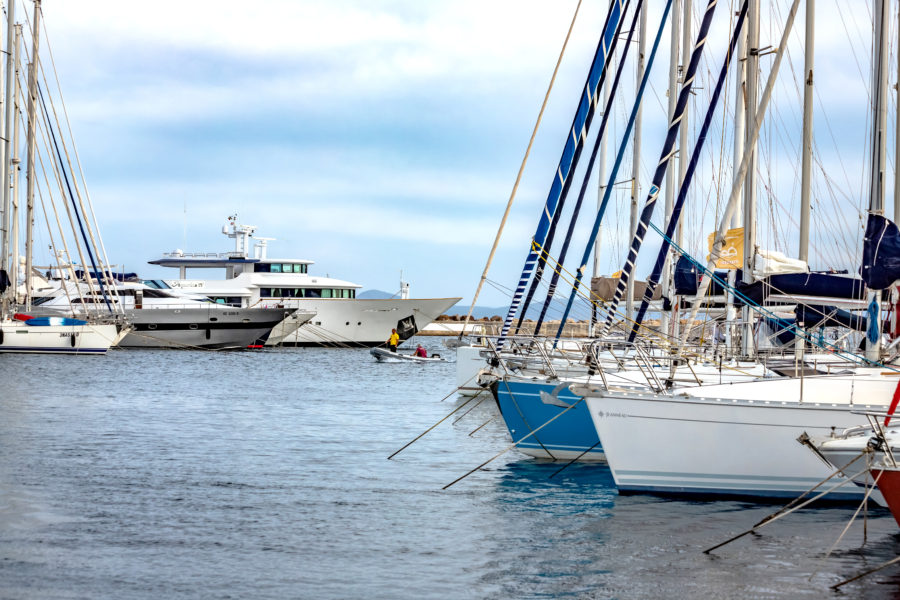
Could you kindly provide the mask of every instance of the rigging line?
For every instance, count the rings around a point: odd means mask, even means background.
[[[759,105],[754,112],[751,126],[748,130],[747,143],[746,147],[754,147],[758,139],[763,120],[769,103],[788,39],[799,5],[799,0],[794,0],[785,25],[783,34]],[[745,153],[742,159],[740,167],[734,181],[727,205],[718,228],[716,232],[707,270],[712,270],[716,261],[720,258],[725,239],[725,234],[737,207],[737,200],[742,190],[744,180],[749,169],[751,160],[756,153]],[[692,306],[688,322],[682,333],[682,341],[686,340],[691,331],[693,320],[699,309],[699,302],[705,295],[710,282],[709,278],[705,278],[700,281],[701,288]]]
[[[670,247],[668,242],[674,235],[696,168],[698,164],[724,83],[727,78],[728,71],[732,58],[736,56],[736,50],[748,9],[748,1],[744,0],[734,28],[729,47],[722,65],[709,106],[706,113],[687,168],[678,193],[664,236],[664,241],[659,250],[653,270],[647,281],[647,285],[638,314],[635,320],[638,325],[642,322],[661,276]],[[628,339],[632,342],[638,331],[633,327]],[[616,295],[620,298],[619,289],[622,285],[621,277]],[[605,326],[604,332],[609,327]]]
[[[67,144],[52,95],[50,93],[50,87],[39,56],[38,58],[38,71],[44,82],[44,87],[50,100],[50,106],[62,149],[66,159],[64,165],[60,156],[60,169],[65,170],[67,165],[70,174],[74,190],[73,203],[76,196],[81,212],[85,217],[87,233],[93,248],[97,255],[101,256],[100,249],[92,227],[76,175],[72,166],[68,145],[74,145],[73,137]],[[108,286],[110,294],[113,298],[118,298],[118,290],[115,284],[115,279],[108,264],[108,258],[105,263],[100,261],[101,269],[96,274],[98,280],[103,278]],[[46,119],[50,123],[50,115],[49,110],[46,115]],[[88,201],[93,216],[93,208]],[[60,100],[62,100],[60,91]],[[94,215],[95,224],[96,219]]]
[[[68,190],[69,197],[74,207],[75,203],[75,199],[69,179],[68,175],[62,163],[62,158],[53,128],[49,120],[49,116],[41,85],[36,85],[43,110],[44,117],[47,121],[46,126],[56,152],[56,157],[59,162],[61,172]],[[81,216],[76,207],[75,213],[80,231],[92,266],[96,273],[100,273],[89,242]],[[102,277],[98,277],[98,283],[108,310],[113,313],[113,310]]]
[[[575,10],[552,75],[541,107],[521,164],[503,216],[481,277],[465,320],[463,330],[470,319],[476,303],[488,274],[502,234],[509,215],[526,165],[552,89],[563,57],[578,15],[582,0],[578,0]]]
[[[46,19],[40,21],[44,32],[45,44],[50,61],[65,120],[72,145],[76,163],[78,168],[91,216],[93,220],[100,251],[107,269],[111,270],[110,264],[92,202],[88,188],[83,168],[75,141],[60,82],[48,31],[46,27]],[[46,74],[41,60],[38,65],[46,83]],[[113,287],[114,295],[118,295],[118,290]]]
[[[49,170],[45,164],[41,148],[35,144],[35,162],[39,165],[41,174],[43,175],[48,195],[52,204],[62,245],[68,262],[72,262],[72,256],[69,250],[65,232],[57,212],[56,204],[53,200],[52,188],[48,174]],[[36,128],[40,133],[43,143],[43,147],[47,152],[47,159],[54,172],[56,182],[60,192],[64,194],[56,163],[52,159],[49,148],[49,142],[46,130],[42,122],[35,120]],[[71,208],[67,202],[62,202],[68,217],[77,252],[82,264],[85,262],[83,252],[78,240],[72,215]],[[43,197],[39,178],[35,177],[35,188],[43,205]],[[77,295],[84,301],[80,286],[76,286]],[[88,284],[88,289],[91,294],[95,293],[92,284]],[[58,261],[58,257],[54,255],[49,262]],[[66,289],[67,300],[72,298]],[[51,244],[55,245],[51,233]]]
[[[760,304],[752,300],[734,286],[730,286],[716,274],[670,240],[671,244],[694,265],[703,272],[707,284],[704,296],[709,290],[708,281],[712,280],[719,284],[722,288],[732,292],[736,298],[740,298],[746,305],[759,314],[783,321],[775,314]],[[810,335],[795,325],[792,330],[795,335],[808,341],[813,345],[824,349],[833,348],[835,355],[855,362],[859,364],[867,364],[900,372],[900,368],[897,368],[853,354],[848,358],[843,350],[830,343],[817,341]],[[650,226],[661,235],[666,235],[654,225]],[[698,294],[695,304],[700,298],[698,288]]]
[[[606,72],[607,58],[607,49],[610,45],[612,35],[621,28],[620,22],[623,15],[622,4],[625,0],[615,0],[608,15],[604,32],[600,39],[573,121],[542,212],[533,239],[542,245],[545,241],[550,224],[556,215],[556,207],[563,187],[576,167],[596,105],[600,83]],[[529,250],[507,314],[504,321],[498,346],[502,347],[504,337],[508,332],[521,302],[523,294],[534,269],[537,258],[530,243]],[[644,1],[638,0],[638,6]]]
[[[636,8],[631,28],[627,39],[628,43],[619,59],[616,73],[610,89],[610,94],[604,109],[602,118],[586,169],[584,173],[582,183],[559,256],[558,262],[564,264],[573,235],[574,230],[594,167],[595,162],[606,131],[608,119],[614,96],[618,90],[619,83],[621,76],[624,71],[628,51],[631,46],[630,42],[635,30],[637,22],[645,10],[641,2]],[[536,323],[534,335],[538,335],[549,305],[555,292],[558,281],[558,271],[555,271],[550,283],[542,308]],[[533,294],[530,293],[528,298],[522,309],[522,317]],[[537,272],[534,280],[538,279]]]
[[[632,109],[612,171],[608,182],[614,182],[623,159],[627,141],[631,133],[642,98],[655,58],[669,14],[671,8],[672,0],[667,0],[657,33],[638,92],[637,97]],[[597,213],[585,251],[577,271],[577,276],[559,327],[556,336],[557,342],[561,335],[565,322],[578,291],[603,217],[612,187],[608,185]]]
[[[599,81],[591,98],[591,110],[587,115],[582,128],[582,137],[573,157],[571,166],[565,180],[555,209],[553,209],[548,231],[542,245],[549,250],[552,246],[558,226],[562,219],[562,212],[565,206],[578,162],[587,137],[587,133],[593,120],[594,112],[600,99],[600,93],[607,79],[609,68],[608,59],[603,66]],[[529,290],[521,307],[516,327],[516,332],[520,327],[538,286],[542,280],[545,265],[543,257],[539,254]],[[632,22],[632,28],[629,32],[616,75],[611,95],[615,93],[618,80],[624,65],[624,60],[631,46],[630,42],[636,22]],[[602,140],[605,133],[608,117],[605,110],[596,136],[597,140]],[[619,38],[617,34],[606,52],[607,57],[615,52]],[[643,14],[641,10],[642,0],[638,0],[635,15]],[[624,20],[619,20],[617,32],[621,31]],[[586,171],[586,178],[590,175],[593,166],[589,166]],[[579,205],[571,219],[576,218]],[[626,3],[625,11],[626,13],[631,0]]]
[[[692,52],[691,57],[678,98],[675,111],[671,117],[667,136],[660,153],[660,157],[631,245],[628,256],[623,267],[609,308],[610,312],[601,330],[601,337],[607,334],[612,323],[614,311],[625,294],[646,232],[657,203],[661,185],[670,159],[673,155],[674,145],[680,134],[681,122],[685,117],[688,101],[702,55],[705,48],[708,34],[717,4],[717,0],[709,0]],[[732,49],[726,57],[726,65],[723,69],[726,73],[736,39],[732,40]],[[686,147],[686,141],[682,139],[682,145]]]

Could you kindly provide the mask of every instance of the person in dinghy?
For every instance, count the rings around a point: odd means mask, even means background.
[[[423,358],[428,358],[428,356],[427,352],[421,344],[418,344],[413,356]]]

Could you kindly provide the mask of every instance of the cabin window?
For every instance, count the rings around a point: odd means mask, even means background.
[[[270,271],[270,265],[265,263],[258,263],[254,264],[254,272],[263,273],[271,272]]]
[[[314,289],[306,289],[306,291],[304,295],[304,297],[313,298],[318,298],[322,297],[321,291],[322,290],[313,288]]]
[[[274,263],[270,265],[270,272],[275,273],[280,273],[282,272],[281,268],[281,264],[274,264]]]
[[[322,291],[322,297],[325,298],[331,298],[333,295],[333,290],[331,289],[324,289],[324,288],[320,291]]]
[[[293,267],[293,272],[296,273],[306,273],[306,265],[302,264],[294,264]]]
[[[268,288],[263,287],[259,288],[260,297],[262,298],[266,298],[271,297],[271,288]]]

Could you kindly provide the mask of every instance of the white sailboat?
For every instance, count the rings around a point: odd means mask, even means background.
[[[660,492],[680,494],[767,497],[795,497],[827,478],[834,471],[813,453],[796,442],[800,435],[821,436],[859,424],[860,417],[855,411],[884,412],[890,404],[900,382],[897,369],[875,363],[870,367],[858,367],[841,374],[774,379],[673,390],[629,390],[608,386],[576,386],[572,391],[586,395],[589,410],[617,485],[624,492]],[[875,138],[871,211],[878,212],[883,191],[883,147],[883,119],[874,119]],[[883,110],[886,73],[879,58],[887,56],[884,43],[876,43],[875,82],[876,114]],[[853,485],[849,479],[836,476],[829,499],[860,499],[866,490]],[[797,4],[795,0],[761,107],[752,120],[755,139]],[[876,31],[885,41],[887,11],[884,0],[876,0]],[[723,231],[734,210],[733,193],[719,230]],[[742,162],[738,178],[748,170],[750,154]],[[710,262],[718,258],[721,246],[717,241]],[[758,13],[758,2],[751,1],[751,14]],[[757,41],[751,38],[750,47],[757,47]]]
[[[119,322],[90,322],[82,319],[52,318],[32,318],[28,315],[15,312],[16,291],[18,280],[18,257],[9,251],[15,244],[9,230],[17,215],[12,214],[10,178],[13,151],[17,151],[11,143],[12,124],[16,113],[18,90],[17,66],[18,44],[13,41],[19,38],[14,32],[19,28],[14,21],[14,2],[7,5],[7,47],[5,113],[3,125],[2,179],[2,204],[0,208],[0,227],[2,234],[0,241],[0,353],[103,354],[126,333]],[[32,275],[31,259],[33,251],[32,229],[34,221],[35,143],[38,49],[41,1],[35,0],[31,52],[33,58],[29,72],[28,99],[27,164],[26,267],[24,275],[26,309],[30,303]]]

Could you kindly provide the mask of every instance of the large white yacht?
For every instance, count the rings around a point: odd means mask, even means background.
[[[316,314],[307,324],[284,338],[282,344],[291,346],[375,346],[384,343],[395,327],[403,340],[407,339],[458,302],[461,298],[412,299],[408,297],[408,284],[403,284],[399,297],[386,299],[364,299],[355,297],[361,285],[337,279],[308,274],[308,268],[314,261],[298,259],[275,259],[267,257],[267,244],[272,238],[255,237],[252,255],[250,246],[256,226],[238,224],[236,217],[230,217],[221,232],[236,241],[234,251],[225,253],[186,253],[179,249],[149,263],[179,269],[179,278],[147,283],[201,294],[219,303],[240,307],[269,307],[282,306]],[[188,279],[188,269],[224,269],[224,279]]]
[[[132,328],[117,345],[124,348],[188,348],[223,349],[259,347],[272,341],[276,343],[312,318],[314,314],[281,307],[250,309],[227,306],[215,303],[200,295],[184,293],[179,290],[161,290],[133,281],[116,282],[114,287],[103,294],[83,281],[68,281],[58,278],[42,289],[44,294],[35,300],[31,313],[36,316],[62,315],[83,318],[107,314],[111,311],[122,314]]]

